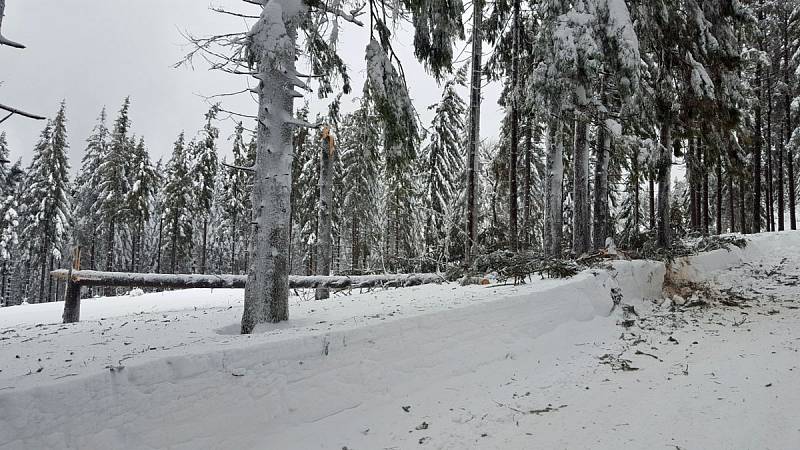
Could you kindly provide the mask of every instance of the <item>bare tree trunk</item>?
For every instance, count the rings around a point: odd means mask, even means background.
[[[779,148],[777,154],[777,203],[778,212],[777,210],[778,231],[785,231],[785,195],[784,172],[784,161],[785,147],[783,137],[785,134],[785,122],[781,126],[781,132],[779,142]]]
[[[772,149],[773,141],[772,135],[773,95],[772,72],[770,68],[767,78],[767,90],[768,108],[766,118],[766,138],[765,138],[767,167],[766,171],[767,195],[768,230],[773,231],[777,230],[775,220],[776,216],[775,211],[775,205],[776,199],[774,181],[774,161]]]
[[[790,219],[790,230],[797,230],[795,195],[794,163],[793,156],[793,151],[790,143],[793,131],[791,116],[791,100],[790,63],[789,36],[788,32],[789,24],[787,17],[783,31],[784,53],[784,82],[787,88],[784,95],[784,124],[786,135],[785,141],[787,145],[787,152],[786,156],[788,183],[788,203]],[[784,175],[781,172],[781,180]]]
[[[156,273],[161,273],[162,248],[163,228],[163,216],[159,218],[158,242],[156,269]]]
[[[108,225],[107,240],[106,244],[107,246],[107,250],[106,271],[114,271],[114,252],[115,230],[115,221],[112,219]]]
[[[702,160],[703,171],[702,178],[702,224],[703,234],[708,235],[710,234],[710,216],[709,209],[710,203],[709,195],[710,197],[709,188],[709,152],[701,137],[698,142],[698,150],[702,155],[703,159]]]
[[[317,249],[316,275],[331,276],[331,257],[332,253],[331,244],[332,213],[331,215],[332,199],[333,167],[332,169],[335,148],[333,138],[329,133],[327,126],[322,132],[322,138],[320,148],[320,171],[319,186],[320,192]],[[316,300],[327,299],[330,295],[329,290],[325,288],[318,288],[315,294]]]
[[[593,230],[594,238],[593,242],[595,250],[605,247],[605,239],[611,236],[608,229],[609,215],[608,192],[608,167],[610,158],[611,142],[611,131],[606,129],[603,123],[598,127],[596,149],[594,211]],[[638,191],[635,195],[635,199],[634,203],[638,203]],[[638,209],[636,213],[638,216]]]
[[[535,118],[529,118],[528,125],[526,130],[525,145],[525,157],[523,197],[523,228],[522,232],[523,240],[523,250],[529,250],[533,241],[532,236],[533,232],[532,215],[532,166],[533,160],[532,141],[533,129],[536,125]]]
[[[470,107],[467,168],[467,212],[466,229],[467,239],[465,245],[465,262],[470,265],[477,242],[478,208],[478,152],[480,137],[480,119],[482,78],[483,0],[473,0],[472,69],[470,91]]]
[[[727,176],[729,199],[729,208],[728,206],[730,232],[736,232],[735,207],[735,195],[733,179],[733,175],[729,166],[727,172]]]
[[[236,249],[237,227],[237,222],[238,216],[235,212],[232,214],[231,233],[231,255],[230,270],[231,274],[236,274]]]
[[[513,9],[513,25],[512,80],[512,97],[511,138],[509,158],[509,250],[516,252],[519,248],[518,241],[519,237],[518,230],[518,182],[517,165],[519,149],[519,102],[518,98],[520,94],[519,77],[520,79],[519,61],[521,49],[520,24],[520,0],[514,0]]]
[[[269,1],[264,7],[260,18],[252,30],[258,31],[249,35],[251,56],[257,60],[257,77],[260,81],[258,89],[259,99],[257,149],[252,200],[253,207],[252,256],[245,293],[241,330],[243,334],[250,334],[259,323],[284,321],[288,319],[289,271],[288,267],[290,199],[292,179],[291,165],[293,156],[291,119],[294,109],[294,98],[298,95],[292,87],[302,85],[295,70],[295,51],[300,14],[299,8],[290,15],[283,10],[284,31],[275,26],[273,15],[281,10],[281,5]],[[273,53],[276,38],[288,45],[278,54]]]
[[[650,174],[648,178],[648,186],[649,206],[649,210],[650,230],[656,230],[656,221],[655,198],[655,187],[654,174]]]
[[[171,244],[171,273],[175,274],[177,271],[177,242],[179,227],[179,219],[176,213],[173,219],[172,229]]]
[[[716,234],[718,235],[722,234],[723,230],[722,225],[722,220],[723,192],[724,181],[722,177],[722,159],[720,156],[717,160],[716,169],[716,179],[717,183],[716,190]]]
[[[755,121],[755,131],[753,149],[753,168],[752,173],[753,179],[752,220],[750,230],[753,233],[761,233],[762,193],[762,166],[761,162],[762,156],[762,122],[761,97],[762,67],[758,62],[756,71],[755,90],[756,102],[754,107]]]
[[[547,148],[546,175],[547,182],[545,188],[546,205],[545,212],[545,254],[552,257],[560,257],[562,252],[563,216],[562,210],[563,196],[563,176],[564,172],[562,136],[563,132],[563,124],[559,114],[555,114],[550,120],[548,125]]]
[[[351,229],[351,270],[356,271],[359,266],[359,232],[358,221],[354,215],[352,220]]]
[[[699,230],[697,209],[699,204],[697,186],[698,164],[695,164],[695,141],[693,137],[689,137],[688,142],[688,148],[685,159],[687,168],[687,178],[690,195],[689,201],[690,219],[690,230],[695,231]]]
[[[207,270],[207,237],[208,221],[207,217],[203,217],[203,225],[202,232],[203,234],[202,239],[201,260],[200,273],[205,274]]]
[[[661,126],[660,137],[661,148],[662,147],[657,169],[658,177],[658,201],[657,224],[657,243],[660,248],[670,248],[671,244],[670,221],[670,195],[671,185],[672,147],[672,140],[671,117],[667,117],[663,122]]]
[[[591,247],[591,224],[589,200],[589,174],[588,125],[586,121],[577,116],[581,113],[576,112],[574,131],[574,152],[573,173],[574,177],[573,190],[574,205],[573,228],[573,251],[577,257],[588,252]]]

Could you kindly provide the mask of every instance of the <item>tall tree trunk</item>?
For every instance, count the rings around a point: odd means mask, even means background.
[[[115,230],[115,222],[112,218],[108,225],[107,239],[106,246],[107,250],[106,263],[106,271],[114,271],[114,252]]]
[[[735,195],[733,179],[733,175],[730,167],[728,167],[727,172],[727,179],[729,199],[728,211],[729,217],[729,226],[732,233],[737,231],[736,227],[735,212]]]
[[[287,10],[283,11],[284,29],[279,37],[273,35],[279,27],[273,25],[275,8],[281,7],[271,2],[265,5],[258,23],[253,28],[260,31],[252,37],[250,48],[257,63],[257,76],[260,81],[258,89],[259,101],[257,143],[254,182],[252,197],[253,217],[252,261],[248,273],[241,328],[243,334],[251,334],[258,323],[283,321],[288,319],[289,271],[288,267],[290,198],[292,181],[292,125],[288,122],[294,115],[294,99],[298,95],[291,84],[303,85],[296,77],[295,62],[295,48],[297,41],[297,31],[301,15],[299,9],[289,16]],[[287,40],[291,44],[277,55],[273,52],[275,39]]]
[[[648,186],[649,208],[649,212],[650,230],[656,230],[656,219],[655,196],[655,179],[654,181],[655,174],[651,174],[648,178]]]
[[[237,229],[237,222],[238,216],[236,212],[232,213],[231,232],[231,250],[230,273],[233,274],[237,274],[236,269],[236,251]]]
[[[716,167],[716,179],[717,183],[716,190],[716,234],[718,235],[722,234],[723,230],[722,225],[722,221],[723,191],[724,181],[722,177],[722,158],[718,156]]]
[[[742,178],[740,178],[738,183],[739,201],[739,217],[740,229],[743,234],[748,234],[750,231],[746,211],[746,205],[750,205],[752,202],[752,194],[749,189],[749,188]]]
[[[552,257],[560,257],[562,252],[563,218],[562,210],[563,196],[563,177],[564,173],[562,137],[563,131],[563,124],[559,114],[555,114],[549,121],[548,127],[547,146],[546,177],[545,195],[546,199],[545,218],[545,254]]]
[[[522,232],[523,240],[523,250],[529,250],[533,241],[532,236],[533,232],[532,215],[532,167],[533,159],[532,142],[533,128],[536,126],[534,117],[528,120],[528,126],[526,127],[524,169],[523,204],[523,228]]]
[[[784,82],[786,86],[786,90],[784,96],[784,124],[786,135],[785,139],[787,152],[786,156],[788,184],[788,203],[790,219],[790,230],[797,230],[796,212],[795,209],[795,190],[794,167],[793,150],[790,143],[793,131],[791,111],[791,102],[792,104],[791,91],[790,68],[791,58],[789,46],[789,18],[787,17],[783,31],[784,55]],[[783,173],[781,173],[781,180],[783,177]]]
[[[177,260],[178,254],[177,249],[179,226],[179,218],[177,214],[174,214],[173,222],[172,226],[171,247],[171,273],[175,274],[177,270]]]
[[[351,229],[351,270],[354,271],[358,269],[359,265],[359,230],[358,221],[355,215],[352,220]]]
[[[779,142],[779,148],[777,154],[777,196],[778,194],[777,203],[778,212],[777,210],[778,231],[785,231],[785,195],[784,172],[784,157],[785,147],[783,137],[785,134],[785,122],[781,126],[781,132]]]
[[[687,178],[689,189],[689,194],[690,229],[693,231],[697,231],[699,227],[697,209],[699,205],[696,179],[699,165],[695,164],[695,140],[691,136],[688,140],[688,149],[686,153],[685,158],[687,169]]]
[[[483,0],[473,0],[472,67],[470,89],[470,103],[467,169],[467,206],[465,256],[465,262],[470,265],[477,242],[478,210],[478,151],[480,139],[480,119],[482,78]]]
[[[772,74],[770,69],[767,78],[767,101],[768,105],[766,117],[766,136],[764,140],[766,153],[765,157],[767,162],[765,181],[766,181],[766,197],[767,231],[775,231],[775,213],[774,208],[775,204],[774,187],[774,176],[772,146],[772,115],[773,111],[772,90]]]
[[[163,242],[162,244],[163,232],[163,215],[159,219],[158,242],[157,256],[156,267],[156,273],[161,273],[162,248]]]
[[[573,226],[573,251],[577,257],[588,252],[591,248],[589,193],[589,164],[588,135],[589,131],[587,122],[579,116],[580,112],[576,112],[574,135],[574,154],[573,173],[574,177],[573,190],[574,207]]]
[[[608,229],[609,215],[608,192],[608,169],[610,157],[611,139],[611,132],[601,123],[598,127],[597,135],[596,150],[595,177],[594,183],[595,191],[594,197],[593,240],[593,246],[595,250],[605,247],[605,239],[611,236]],[[634,203],[638,203],[638,192],[634,192]],[[638,217],[638,211],[634,212]]]
[[[203,221],[202,234],[203,232],[202,241],[201,258],[201,262],[200,273],[205,274],[207,270],[207,238],[208,220],[207,216],[204,216]]]
[[[753,233],[761,233],[762,199],[762,166],[761,162],[762,156],[762,121],[761,98],[762,68],[759,62],[756,70],[755,91],[756,101],[754,106],[755,122],[755,131],[753,149],[753,163],[752,174],[753,178],[752,201],[752,222],[749,230]]]
[[[517,166],[519,150],[519,103],[518,98],[520,94],[519,89],[519,80],[520,76],[519,61],[521,49],[520,28],[520,0],[514,0],[513,9],[513,26],[512,79],[511,103],[512,107],[511,120],[511,138],[509,156],[509,251],[516,252],[519,248],[518,241],[519,237],[518,228],[518,179]]]
[[[672,154],[673,150],[672,145],[672,129],[671,118],[667,112],[666,117],[662,122],[660,134],[660,142],[662,147],[657,169],[658,177],[658,200],[657,223],[657,243],[660,248],[670,248],[671,244],[670,227],[670,201],[671,179]]]
[[[702,163],[703,167],[702,182],[702,225],[704,235],[710,235],[710,215],[709,210],[710,202],[709,195],[710,197],[709,188],[709,172],[710,168],[709,163],[709,152],[707,147],[700,137],[698,143],[698,151],[702,153]]]
[[[640,218],[641,209],[640,190],[640,184],[641,170],[639,166],[639,152],[637,150],[631,159],[631,165],[632,169],[631,174],[634,188],[633,191],[634,228],[637,234],[640,232],[641,225]]]
[[[323,129],[320,150],[320,169],[319,188],[320,192],[318,229],[316,274],[326,276],[331,275],[331,258],[332,252],[331,245],[332,213],[331,215],[332,197],[333,171],[332,167],[334,155],[334,143],[327,127]],[[325,288],[317,288],[315,295],[317,300],[330,298],[329,290]]]

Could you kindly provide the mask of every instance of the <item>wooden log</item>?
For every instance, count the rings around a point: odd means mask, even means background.
[[[247,281],[247,275],[195,275],[173,274],[151,274],[58,269],[51,272],[53,278],[67,282],[67,289],[65,294],[64,323],[79,322],[80,308],[80,291],[82,286],[99,286],[188,289],[193,288],[244,288]],[[438,274],[429,273],[425,274],[395,274],[352,276],[289,276],[289,288],[298,289],[305,288],[309,289],[324,288],[336,290],[366,288],[406,287],[446,282],[445,278]]]
[[[153,274],[75,270],[60,269],[50,272],[54,278],[65,281],[69,280],[82,286],[104,286],[166,288],[244,288],[247,280],[247,275]],[[404,287],[445,282],[444,276],[430,272],[429,274],[396,274],[349,276],[289,276],[289,288],[325,288],[334,289],[388,287]]]

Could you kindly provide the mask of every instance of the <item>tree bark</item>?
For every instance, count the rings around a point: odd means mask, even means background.
[[[520,32],[520,0],[514,0],[513,9],[513,42],[511,84],[512,82],[511,101],[512,108],[511,119],[511,138],[509,156],[509,250],[516,253],[519,249],[518,241],[519,237],[518,228],[518,180],[517,165],[519,150],[519,103],[518,98],[520,94],[519,77],[520,79],[519,60],[521,51]]]
[[[793,131],[792,127],[791,112],[791,103],[792,101],[790,88],[791,86],[790,76],[791,68],[790,70],[791,57],[789,47],[789,18],[787,17],[783,30],[784,56],[784,82],[787,89],[784,96],[784,124],[786,136],[785,139],[787,152],[786,156],[788,183],[788,202],[790,222],[790,230],[796,230],[797,226],[795,206],[795,188],[794,169],[793,152],[790,143]],[[780,173],[781,183],[783,179],[783,172]],[[781,195],[783,195],[783,189],[781,189]]]
[[[595,250],[601,249],[606,247],[605,242],[606,238],[611,236],[608,229],[609,215],[608,190],[608,167],[610,159],[611,139],[611,133],[601,122],[597,132],[595,175],[594,185],[595,189],[594,204],[593,234],[594,236],[593,244]],[[638,192],[634,192],[634,203],[638,203]],[[634,211],[637,216],[639,211]]]
[[[651,174],[648,178],[648,188],[649,206],[649,210],[650,230],[655,230],[656,228],[655,190],[655,182],[654,180],[655,174]]]
[[[574,131],[574,150],[573,173],[574,178],[573,189],[574,208],[573,223],[573,252],[577,257],[588,252],[591,247],[591,225],[589,201],[589,174],[588,125],[586,121],[580,117],[581,112],[576,112]]]
[[[545,218],[545,252],[547,256],[560,257],[562,252],[563,218],[562,210],[563,198],[563,176],[564,172],[562,136],[563,132],[563,122],[557,113],[554,118],[550,119],[548,127],[546,173],[547,182],[545,195],[546,199]]]
[[[480,138],[480,119],[482,78],[483,0],[473,0],[472,68],[471,72],[470,95],[470,106],[467,168],[467,206],[465,256],[465,261],[468,266],[471,262],[477,241],[478,211],[478,150]]]
[[[662,122],[660,134],[661,152],[657,168],[658,180],[658,200],[657,223],[657,243],[660,248],[671,248],[670,219],[670,193],[671,187],[672,145],[672,138],[671,119],[667,113],[667,118]]]
[[[729,197],[729,208],[728,206],[730,232],[737,232],[735,214],[735,196],[733,176],[731,169],[731,167],[728,167],[727,172],[728,189]]]
[[[705,235],[710,235],[710,216],[709,209],[710,205],[709,178],[709,172],[710,168],[709,163],[709,153],[708,149],[704,144],[702,137],[698,139],[698,152],[702,154],[702,164],[703,168],[702,179],[702,228]]]
[[[760,104],[761,98],[762,66],[758,62],[756,71],[755,90],[756,101],[754,106],[755,122],[755,129],[753,151],[753,163],[752,174],[753,178],[752,201],[752,222],[750,225],[750,232],[755,233],[760,233],[761,229],[762,197],[762,166],[761,162],[762,156],[762,112]]]
[[[320,149],[320,169],[319,188],[320,192],[317,248],[316,269],[316,275],[330,276],[331,272],[331,257],[332,253],[331,244],[331,220],[333,171],[332,167],[335,148],[333,138],[329,135],[329,128],[323,128]],[[329,298],[330,294],[328,289],[318,288],[315,293],[316,300]]]
[[[722,225],[722,221],[723,191],[724,181],[722,177],[722,158],[718,156],[716,167],[716,179],[717,183],[716,190],[716,234],[718,235],[722,234],[723,230]]]
[[[699,205],[697,187],[698,164],[695,164],[695,141],[693,137],[688,138],[688,149],[685,157],[687,169],[687,181],[688,183],[690,196],[689,201],[690,223],[690,228],[693,232],[699,230],[697,209]]]
[[[207,237],[208,221],[207,217],[203,217],[203,227],[202,231],[203,235],[202,237],[201,260],[200,273],[205,274],[207,270]]]
[[[523,240],[523,250],[529,250],[534,240],[534,228],[532,222],[532,173],[533,153],[532,148],[533,142],[533,128],[537,126],[535,118],[529,118],[526,131],[525,144],[523,200],[523,228],[522,232]]]
[[[295,51],[297,40],[297,30],[301,16],[300,11],[282,12],[280,4],[268,1],[262,10],[261,17],[254,27],[257,32],[250,35],[250,51],[257,62],[257,70],[259,103],[256,158],[252,202],[253,207],[251,252],[252,256],[248,274],[241,328],[243,334],[252,333],[258,323],[288,321],[289,269],[289,224],[292,177],[291,167],[293,154],[292,141],[293,128],[289,120],[293,117],[295,92],[293,86],[303,84],[296,78],[295,61]],[[274,17],[279,11],[282,15],[285,29],[281,30],[273,23]],[[284,50],[275,55],[274,48],[276,39],[287,42]]]

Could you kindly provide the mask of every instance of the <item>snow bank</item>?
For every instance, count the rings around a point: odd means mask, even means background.
[[[745,248],[732,247],[728,250],[717,250],[677,260],[671,265],[669,275],[672,280],[701,281],[712,281],[726,271],[745,263],[758,263],[768,258],[772,255],[789,250],[795,250],[800,252],[800,232],[794,231],[785,231],[747,236],[748,244]]]
[[[472,372],[485,365],[509,358],[531,347],[538,338],[569,322],[612,321],[611,289],[620,288],[626,298],[658,296],[665,271],[662,264],[646,262],[615,262],[613,271],[588,271],[568,280],[535,282],[523,287],[510,287],[507,296],[481,287],[464,288],[448,285],[413,289],[402,290],[406,299],[398,298],[398,312],[404,300],[417,311],[353,326],[358,316],[343,319],[326,331],[273,329],[255,337],[225,336],[225,345],[209,345],[207,340],[155,358],[125,361],[102,369],[89,364],[90,370],[45,382],[27,383],[24,376],[4,381],[19,384],[0,391],[0,410],[5,418],[0,423],[0,449],[54,448],[264,448],[266,437],[287,427],[303,426],[389,396],[389,392],[414,392],[436,381]],[[430,293],[451,295],[450,306],[424,308],[419,300]],[[135,304],[155,302],[147,295],[121,300]],[[477,295],[485,297],[462,303],[455,300]],[[3,362],[11,358],[11,348],[4,348]],[[74,339],[73,334],[59,337],[65,340]],[[333,309],[325,314],[335,318]]]

